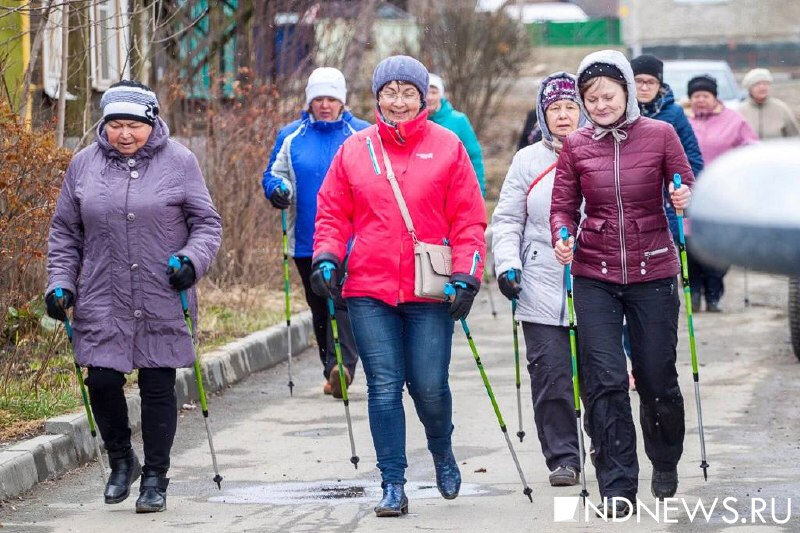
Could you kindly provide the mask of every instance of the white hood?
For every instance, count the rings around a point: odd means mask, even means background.
[[[588,55],[581,61],[577,73],[578,80],[584,71],[590,66],[596,63],[606,63],[616,66],[622,73],[625,79],[627,87],[627,98],[626,119],[629,124],[635,121],[640,116],[640,112],[636,96],[636,89],[633,71],[628,59],[621,52],[614,50],[601,50]],[[587,117],[591,122],[591,118],[585,109],[584,103],[582,98],[579,93],[580,103]]]

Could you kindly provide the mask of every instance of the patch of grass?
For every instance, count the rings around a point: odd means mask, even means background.
[[[202,355],[244,336],[285,321],[285,304],[283,291],[264,286],[238,287],[219,289],[207,283],[199,287],[199,342],[198,353]],[[290,294],[291,311],[294,315],[308,307],[300,289],[294,288]]]
[[[0,342],[0,444],[42,433],[44,419],[82,408],[82,402],[74,370],[73,355],[62,326],[43,316],[43,306],[37,301],[29,306],[31,310],[15,310],[6,320]],[[241,337],[284,321],[284,295],[282,291],[263,286],[217,288],[208,282],[201,282],[199,289],[199,354],[207,353]],[[291,313],[298,313],[307,308],[301,290],[295,288],[291,294]],[[127,376],[127,387],[136,387],[137,375],[136,371]]]
[[[76,382],[74,378],[71,383],[65,383],[61,387],[51,389],[41,388],[33,392],[25,385],[15,384],[0,392],[0,443],[25,437],[39,432],[43,426],[44,419],[75,410],[81,405],[81,401]]]
[[[25,388],[21,387],[6,389],[0,397],[0,416],[16,418],[20,420],[32,420],[48,418],[78,407],[82,403],[76,384],[59,390],[40,390],[33,394]]]
[[[269,327],[285,320],[283,313],[272,310],[235,310],[225,307],[209,306],[199,318],[199,324],[200,342],[198,350],[200,354],[206,353],[253,332]]]

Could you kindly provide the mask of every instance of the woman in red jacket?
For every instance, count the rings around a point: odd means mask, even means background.
[[[567,137],[558,162],[552,198],[550,222],[556,257],[563,264],[573,262],[574,296],[577,319],[581,379],[585,396],[588,431],[594,447],[593,459],[602,496],[608,499],[607,514],[627,515],[631,510],[625,499],[635,505],[639,470],[629,396],[626,360],[621,344],[623,316],[630,327],[633,373],[641,401],[640,416],[646,452],[653,466],[652,491],[656,498],[672,497],[677,489],[677,465],[682,453],[684,432],[684,409],[675,366],[679,304],[676,276],[680,268],[662,202],[662,190],[667,185],[675,209],[687,208],[694,177],[678,137],[670,124],[639,116],[633,72],[626,58],[619,52],[606,50],[588,55],[577,70],[580,98],[591,124]],[[586,219],[582,222],[573,261],[574,238],[562,243],[559,230],[565,225],[573,236],[579,223],[581,201],[585,201]],[[686,186],[675,191],[672,182],[673,173],[680,173]]]
[[[425,430],[436,473],[437,486],[445,499],[456,498],[462,480],[451,448],[452,406],[448,375],[454,319],[466,318],[480,285],[485,249],[485,209],[478,182],[464,146],[452,132],[428,120],[425,97],[429,86],[428,71],[418,60],[405,56],[392,56],[377,64],[371,86],[377,101],[376,125],[351,135],[337,152],[319,192],[311,283],[318,295],[329,297],[338,277],[326,280],[322,272],[332,266],[337,274],[344,260],[348,241],[353,240],[347,261],[347,272],[342,293],[350,314],[352,328],[367,380],[370,428],[382,478],[383,498],[375,509],[377,516],[398,516],[408,512],[408,501],[404,493],[406,461],[405,444],[405,419],[401,392],[406,384]],[[415,295],[414,243],[418,242],[452,246],[452,276],[457,292],[451,304]],[[389,179],[394,174],[415,230],[414,236],[407,229]]]

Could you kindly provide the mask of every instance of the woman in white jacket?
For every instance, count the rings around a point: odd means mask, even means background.
[[[575,76],[565,72],[557,72],[544,79],[540,85],[537,101],[538,120],[543,134],[542,140],[517,152],[507,173],[492,220],[494,257],[500,291],[509,299],[518,298],[516,317],[522,323],[531,384],[535,424],[546,463],[551,472],[549,479],[552,486],[569,486],[577,483],[580,466],[577,434],[575,428],[570,350],[563,266],[556,261],[553,251],[549,222],[551,198],[557,158],[564,138],[585,122],[579,104]]]

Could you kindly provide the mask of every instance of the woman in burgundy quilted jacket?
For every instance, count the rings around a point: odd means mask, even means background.
[[[631,66],[620,52],[605,50],[588,55],[578,69],[579,95],[591,124],[566,137],[558,162],[552,198],[550,222],[556,257],[563,264],[573,263],[575,308],[577,313],[580,370],[587,416],[587,426],[594,448],[593,457],[601,495],[611,503],[605,512],[626,515],[632,510],[625,499],[635,504],[639,469],[629,395],[626,359],[621,344],[623,316],[630,326],[633,371],[641,401],[640,416],[646,452],[653,466],[652,492],[656,498],[672,497],[677,489],[677,465],[683,450],[684,409],[675,366],[679,301],[676,281],[679,265],[663,206],[662,191],[666,184],[676,209],[687,208],[694,177],[677,135],[670,124],[640,116]],[[586,217],[580,225],[576,248],[573,236],[564,244],[559,235],[563,225],[575,236],[583,203]],[[672,174],[680,173],[686,186],[674,191]]]

